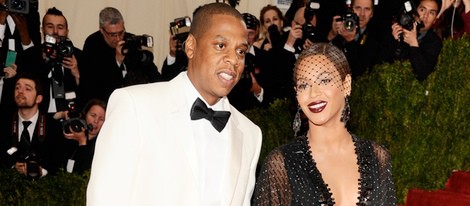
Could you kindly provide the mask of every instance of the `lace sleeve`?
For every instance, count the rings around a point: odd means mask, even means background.
[[[380,174],[379,193],[380,191],[379,197],[381,197],[380,204],[378,205],[386,205],[395,206],[397,201],[395,187],[392,176],[392,168],[390,155],[387,149],[377,143],[373,143],[374,152],[379,162],[379,176]]]
[[[284,161],[284,155],[280,149],[275,149],[267,156],[264,162],[257,180],[255,190],[253,201],[253,205],[269,206],[274,205],[290,205],[292,197],[291,190],[289,183]]]

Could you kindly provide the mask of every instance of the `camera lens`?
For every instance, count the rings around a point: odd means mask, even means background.
[[[17,10],[23,10],[25,7],[25,2],[23,1],[14,0],[12,3],[12,8],[16,9]]]

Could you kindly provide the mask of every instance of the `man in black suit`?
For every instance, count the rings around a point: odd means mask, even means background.
[[[81,69],[81,82],[80,86],[85,102],[93,98],[97,98],[107,102],[110,95],[115,89],[132,85],[159,81],[161,77],[156,66],[153,62],[153,55],[149,52],[133,52],[136,48],[123,49],[126,45],[130,47],[138,47],[135,45],[128,45],[128,40],[136,36],[126,32],[122,15],[116,8],[111,7],[107,7],[100,11],[99,19],[100,25],[100,29],[86,38],[83,48],[83,61],[84,65]],[[127,55],[124,51],[128,51]]]
[[[328,40],[334,45],[341,49],[345,54],[348,60],[351,70],[353,78],[356,78],[369,70],[376,64],[381,63],[379,54],[382,49],[381,44],[382,38],[376,26],[372,25],[373,16],[374,14],[374,4],[373,0],[353,0],[349,13],[357,15],[356,24],[351,27],[345,26],[345,21],[351,22],[353,21],[342,19],[344,16],[333,16],[332,27],[328,35]]]
[[[14,68],[9,65],[5,65],[7,54],[9,50],[16,54],[15,72],[20,73],[27,68],[24,64],[30,60],[24,57],[23,51],[35,45],[40,45],[41,41],[40,36],[40,25],[38,9],[38,1],[29,1],[29,11],[24,10],[22,11],[6,11],[7,7],[5,6],[6,0],[0,0],[0,67],[2,70],[9,67]],[[5,77],[0,79],[0,114],[10,113],[15,107],[15,103],[13,99],[13,91],[15,80],[12,75],[8,75]],[[27,12],[25,13],[18,13],[20,12]]]
[[[19,76],[15,86],[14,95],[15,102],[18,108],[17,112],[12,116],[2,116],[2,118],[7,118],[9,124],[1,125],[1,151],[2,165],[7,168],[15,168],[18,173],[31,178],[37,178],[45,176],[49,173],[56,171],[57,166],[53,157],[55,152],[52,146],[59,135],[58,131],[51,130],[47,121],[44,113],[39,110],[39,106],[43,99],[43,89],[41,84],[39,78],[31,73],[25,73]]]

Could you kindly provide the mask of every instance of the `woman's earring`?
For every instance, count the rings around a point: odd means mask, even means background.
[[[301,109],[299,105],[298,108],[298,109],[294,118],[293,125],[294,136],[298,136],[297,135],[300,130],[302,124],[300,114]]]
[[[350,117],[350,109],[349,100],[349,96],[346,96],[345,99],[345,105],[341,114],[341,118],[340,121],[344,123],[346,126],[346,124],[348,121]]]

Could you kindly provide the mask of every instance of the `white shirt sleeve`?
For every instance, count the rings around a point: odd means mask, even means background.
[[[169,54],[167,56],[167,65],[171,65],[175,63],[176,59],[176,57],[174,57]]]

